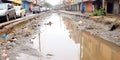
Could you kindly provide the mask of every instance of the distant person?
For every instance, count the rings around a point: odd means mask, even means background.
[[[30,14],[32,11],[32,9],[30,7],[29,10]]]
[[[82,9],[81,12],[82,14],[85,13],[85,7],[86,6],[82,5]]]
[[[96,11],[95,10],[95,8],[93,4],[92,6],[92,12]]]

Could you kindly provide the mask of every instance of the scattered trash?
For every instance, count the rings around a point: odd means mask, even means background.
[[[9,60],[9,56],[6,52],[6,50],[3,50],[4,53],[1,54],[1,58],[2,56],[5,60]]]
[[[79,26],[82,26],[83,24],[82,20],[81,22],[80,20],[78,23]]]
[[[91,25],[90,25],[85,28],[87,29],[100,29],[99,26]]]
[[[26,32],[25,37],[28,37],[30,35],[27,33]]]
[[[112,25],[112,26],[110,30],[111,31],[112,31],[118,28],[119,26],[119,24],[116,24]]]
[[[9,58],[6,58],[6,60],[9,60]]]
[[[7,39],[8,39],[9,36],[7,34],[3,34],[2,37],[2,38]]]
[[[49,23],[45,23],[45,25],[52,25],[52,22],[50,20]]]
[[[11,37],[13,38],[8,41],[13,42],[14,42],[18,39],[16,37]]]
[[[5,53],[4,52],[1,56],[5,58],[9,57],[7,56],[9,55]]]
[[[40,26],[40,24],[37,25]]]
[[[5,43],[5,46],[7,50],[12,49],[15,45],[15,43],[11,43],[9,41],[6,45]]]
[[[49,53],[45,56],[54,56],[54,55]]]

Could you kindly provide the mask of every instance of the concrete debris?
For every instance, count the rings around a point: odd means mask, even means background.
[[[7,39],[8,38],[8,34],[4,34],[3,33],[2,38]]]
[[[100,27],[94,25],[90,25],[85,28],[87,29],[100,29]]]
[[[0,60],[18,60],[15,58],[19,56],[19,53],[23,53],[36,56],[39,56],[39,52],[35,49],[33,48],[30,42],[30,40],[32,36],[33,35],[38,32],[35,30],[37,29],[38,31],[39,27],[40,25],[41,27],[40,20],[41,18],[45,17],[49,14],[46,15],[42,14],[43,15],[39,17],[39,19],[33,20],[35,19],[31,20],[27,21],[28,22],[20,23],[18,24],[13,26],[14,25],[10,24],[12,26],[6,26],[8,27],[2,28],[5,26],[1,27],[0,28],[1,30],[0,31],[1,35],[0,36],[1,36],[0,41]],[[1,51],[4,50],[8,51],[8,53]],[[48,23],[51,24],[53,23]],[[11,28],[12,27],[12,30]]]
[[[83,24],[82,20],[81,22],[80,20],[78,23],[79,26],[82,26]]]
[[[54,55],[49,53],[45,56],[54,56]]]
[[[7,50],[2,50],[0,54],[0,60],[9,60],[9,54],[5,51]]]
[[[113,27],[110,28],[110,31],[112,31],[118,28],[119,26],[119,24],[115,24],[111,26]]]
[[[120,30],[120,21],[119,16],[117,20],[116,19],[116,18],[101,17],[97,17],[99,16],[93,18],[87,19],[83,17],[73,16],[75,15],[69,15],[69,13],[67,14],[61,14],[65,17],[69,17],[68,18],[75,21],[76,22],[80,21],[84,22],[84,25],[82,26],[78,26],[78,28],[80,31],[83,30],[81,31],[85,30],[89,32],[94,35],[96,35],[102,38],[107,41],[111,42],[119,46],[120,46],[120,37],[117,36],[120,36],[120,32],[119,34]],[[107,21],[107,25],[106,23]],[[117,37],[114,37],[115,36]]]
[[[52,22],[50,20],[47,24],[46,22],[45,25],[52,25]]]

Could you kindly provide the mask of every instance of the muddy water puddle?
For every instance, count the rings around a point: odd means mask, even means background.
[[[31,40],[33,44],[33,48],[37,49],[37,51],[39,51],[40,56],[38,57],[24,54],[20,54],[21,58],[23,58],[24,59],[20,59],[22,60],[27,60],[25,59],[24,58],[29,57],[31,58],[29,59],[36,60],[120,60],[120,47],[114,44],[108,42],[94,35],[93,35],[86,31],[82,31],[82,33],[79,29],[78,31],[76,24],[71,21],[70,19],[61,17],[61,16],[55,13],[53,14],[52,14],[48,17],[42,20],[40,29],[38,34],[34,35]]]
[[[44,58],[41,59],[45,60],[79,60],[79,44],[76,44],[74,40],[71,38],[70,39],[70,35],[69,30],[68,30],[62,17],[56,14],[52,14],[50,17],[44,20],[42,26],[40,30],[41,31],[40,35],[41,47],[41,51],[43,55],[49,58],[50,59]]]
[[[18,60],[40,60],[40,57],[37,57],[30,55],[22,53],[18,55],[20,55],[20,57],[16,57],[17,59]]]
[[[79,59],[80,57],[80,45],[79,41],[75,41],[70,35],[71,35],[71,33],[68,28],[66,24],[66,23],[62,17],[55,13],[53,14],[52,14],[48,17],[46,17],[46,18],[42,20],[40,30],[39,30],[40,32],[32,37],[31,38],[31,43],[33,44],[33,48],[37,50],[38,52],[39,50],[39,56],[34,56],[22,53],[19,54],[19,57],[16,58],[19,60],[27,60],[27,57],[30,60],[81,60]]]

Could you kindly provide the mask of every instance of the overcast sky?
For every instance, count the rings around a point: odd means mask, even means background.
[[[53,5],[56,5],[61,3],[59,2],[64,0],[44,0],[47,2]]]

